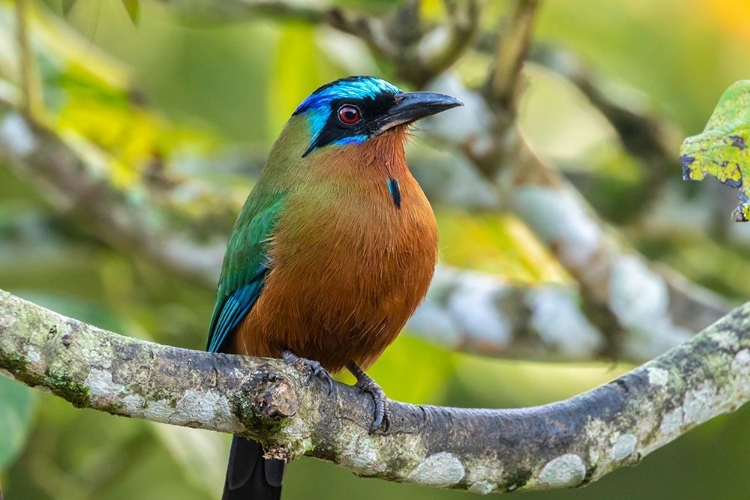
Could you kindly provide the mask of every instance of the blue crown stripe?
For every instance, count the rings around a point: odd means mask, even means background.
[[[369,76],[356,76],[337,80],[318,89],[302,102],[295,111],[294,114],[299,114],[314,108],[325,107],[327,113],[330,102],[336,99],[361,99],[369,97],[373,97],[382,92],[387,92],[395,94],[402,93],[401,89],[381,79]]]
[[[354,100],[375,99],[380,95],[386,93],[393,95],[403,93],[401,89],[381,79],[369,76],[355,76],[337,80],[319,88],[303,101],[295,111],[293,115],[304,114],[308,121],[311,138],[311,146],[302,156],[306,156],[318,147],[314,146],[318,140],[328,121],[331,114],[331,104],[334,100],[349,99]],[[360,144],[368,139],[367,135],[359,134],[342,138],[330,144],[339,146],[351,144]]]

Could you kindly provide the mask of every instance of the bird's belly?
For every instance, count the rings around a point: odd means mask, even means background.
[[[399,218],[387,220],[389,227],[376,227],[364,221],[359,228],[343,225],[336,219],[328,221],[323,217],[309,234],[295,235],[295,241],[305,241],[304,245],[285,245],[283,227],[272,256],[272,267],[259,300],[239,327],[236,336],[235,352],[251,355],[279,357],[285,348],[299,356],[318,361],[331,372],[336,372],[352,361],[365,368],[372,364],[395,338],[425,295],[434,271],[437,254],[437,231],[432,212],[425,200],[427,214],[397,214]]]

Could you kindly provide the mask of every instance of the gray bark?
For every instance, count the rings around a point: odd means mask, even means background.
[[[392,403],[391,427],[386,433],[368,434],[373,407],[371,398],[355,389],[336,382],[332,395],[301,366],[289,366],[278,360],[214,354],[160,345],[121,336],[55,313],[0,291],[0,370],[28,385],[52,392],[79,407],[158,422],[244,435],[263,441],[269,455],[290,460],[304,454],[332,461],[360,475],[482,493],[584,486],[623,465],[630,465],[698,425],[718,415],[736,410],[750,399],[750,303],[745,304],[686,343],[603,386],[561,402],[538,407],[510,410],[464,409]]]

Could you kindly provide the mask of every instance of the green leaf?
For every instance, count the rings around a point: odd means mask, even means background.
[[[121,0],[126,10],[131,21],[135,24],[139,21],[140,9],[139,0]]]
[[[76,2],[76,0],[63,0],[62,3],[62,8],[63,14],[67,16],[70,12],[74,6]]]
[[[451,353],[437,346],[432,345],[426,341],[402,332],[396,340],[385,352],[381,358],[368,370],[368,374],[376,380],[384,389],[389,398],[417,404],[427,403],[432,404],[440,402],[444,398],[448,378],[453,374],[453,365]],[[354,378],[347,375],[344,379],[345,383],[354,384]]]
[[[684,180],[702,180],[707,175],[712,175],[723,183],[740,190],[740,204],[734,213],[735,221],[746,221],[750,220],[750,186],[742,181],[750,175],[750,112],[750,79],[733,84],[721,97],[703,133],[686,139],[681,146],[680,155]]]
[[[164,444],[177,463],[182,467],[186,480],[202,490],[209,495],[213,496],[216,492],[221,490],[224,480],[230,440],[228,436],[213,432],[159,424],[152,424],[152,428]]]
[[[36,394],[29,388],[11,379],[0,375],[0,471],[11,464],[23,448],[27,435],[32,423],[34,411],[36,404]]]
[[[293,23],[285,26],[281,29],[281,36],[276,49],[277,57],[271,77],[268,102],[271,121],[270,132],[274,139],[279,132],[297,106],[314,89],[320,84],[319,57],[318,50],[316,46],[316,30],[312,27]]]

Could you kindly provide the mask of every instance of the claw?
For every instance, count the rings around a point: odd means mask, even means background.
[[[372,434],[383,426],[383,431],[387,431],[390,426],[390,410],[387,398],[382,388],[355,363],[351,362],[346,366],[357,379],[356,387],[362,392],[368,393],[373,397],[375,406],[374,419],[369,432]]]
[[[313,369],[312,376],[316,377],[321,380],[327,383],[328,389],[329,396],[333,390],[333,380],[329,373],[326,369],[321,366],[319,362],[310,362],[318,364]]]
[[[302,363],[311,370],[311,374],[310,378],[314,377],[326,383],[328,388],[328,396],[333,392],[333,380],[328,371],[317,361],[301,358],[290,351],[286,350],[281,353],[284,361],[289,364],[293,364],[298,362]]]

